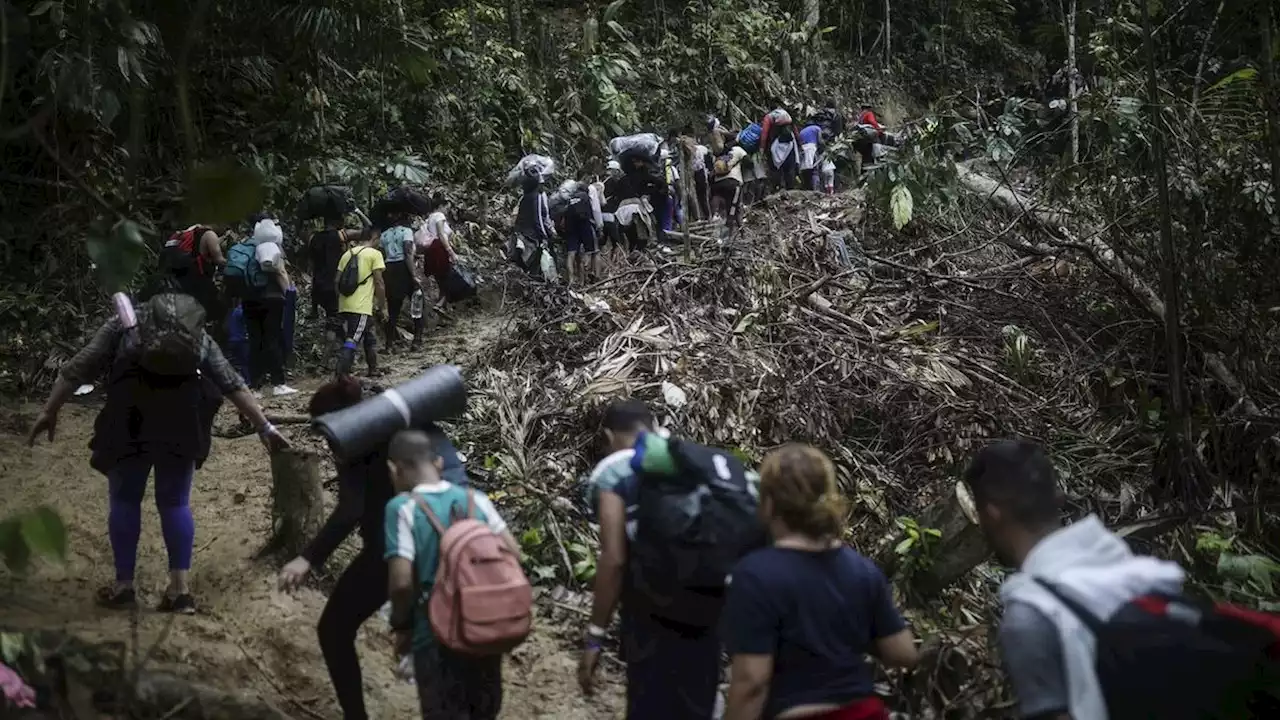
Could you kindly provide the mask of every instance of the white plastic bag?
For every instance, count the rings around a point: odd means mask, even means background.
[[[640,133],[632,135],[615,137],[609,142],[609,150],[615,156],[630,152],[636,152],[651,156],[656,156],[663,139],[655,133]]]
[[[541,250],[540,267],[544,280],[551,282],[558,282],[558,274],[554,257],[549,250],[542,248]]]
[[[550,157],[535,154],[531,154],[523,157],[512,169],[508,174],[507,181],[509,185],[518,185],[526,177],[532,177],[543,183],[547,182],[555,172],[555,162]]]

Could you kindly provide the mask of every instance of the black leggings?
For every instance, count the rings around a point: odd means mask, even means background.
[[[361,625],[376,613],[387,600],[388,571],[386,562],[379,553],[364,548],[352,561],[339,578],[321,614],[317,628],[320,647],[345,720],[368,720],[364,702],[361,671],[355,644],[357,633]]]
[[[386,346],[390,347],[398,343],[399,339],[397,327],[401,311],[406,300],[411,296],[415,289],[411,269],[406,261],[386,263],[386,290],[388,313],[387,334]]]

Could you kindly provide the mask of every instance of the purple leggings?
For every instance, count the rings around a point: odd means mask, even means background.
[[[141,530],[141,507],[148,478],[154,465],[156,503],[171,570],[189,570],[191,566],[195,525],[189,502],[194,472],[194,462],[167,458],[153,458],[143,455],[121,461],[109,474],[110,509],[108,521],[109,536],[113,552],[117,583],[131,583],[134,578],[137,548]]]

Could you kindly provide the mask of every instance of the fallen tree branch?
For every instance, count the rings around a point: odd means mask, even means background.
[[[1105,230],[1093,230],[1083,238],[1076,238],[1068,228],[1069,222],[1066,215],[1053,209],[1034,206],[1012,189],[963,165],[957,165],[958,175],[963,187],[973,193],[985,196],[992,203],[1006,212],[1024,213],[1052,237],[1051,244],[1084,252],[1093,263],[1117,282],[1136,300],[1139,306],[1159,322],[1164,323],[1166,306],[1156,292],[1122,259],[1114,252],[1100,236]],[[1204,363],[1210,374],[1236,398],[1236,407],[1246,416],[1252,418],[1263,416],[1261,410],[1249,395],[1245,387],[1216,352],[1204,352]],[[1280,437],[1272,435],[1269,441],[1280,449]]]

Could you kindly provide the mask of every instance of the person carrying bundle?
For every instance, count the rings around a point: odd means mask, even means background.
[[[743,165],[747,158],[747,152],[731,138],[728,150],[714,161],[713,170],[715,178],[711,186],[711,210],[714,217],[726,217],[728,227],[733,230],[739,224],[742,201],[743,173]]]
[[[656,207],[651,200],[657,195],[666,193],[666,181],[660,165],[659,150],[661,138],[651,132],[635,135],[614,138],[610,143],[610,149],[621,166],[622,177],[617,187],[620,200],[614,213],[615,221],[628,240],[628,247],[631,252],[640,252],[646,249],[648,242],[656,233],[653,217]]]
[[[740,131],[737,136],[736,143],[745,153],[745,157],[741,160],[742,178],[743,202],[750,203],[757,199],[759,182],[765,175],[759,171],[753,157],[759,150],[762,144],[763,126],[758,123],[751,123]]]
[[[544,156],[530,155],[524,157],[508,175],[508,183],[520,187],[522,194],[515,214],[514,231],[507,248],[508,259],[526,272],[533,273],[548,265],[554,271],[554,262],[544,263],[542,259],[555,232],[550,213],[549,200],[544,189],[545,184],[554,173],[554,161]]]
[[[764,117],[762,124],[762,144],[767,150],[772,169],[773,185],[788,189],[792,188],[799,161],[799,143],[790,114],[784,109],[776,108]]]

